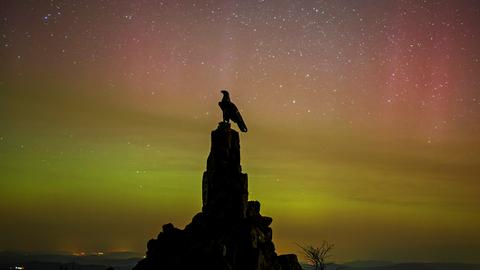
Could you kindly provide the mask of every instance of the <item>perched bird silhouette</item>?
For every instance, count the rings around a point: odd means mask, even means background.
[[[222,100],[218,103],[223,113],[223,121],[228,123],[230,119],[231,120],[237,124],[239,128],[242,132],[247,132],[247,127],[240,113],[235,104],[230,101],[230,96],[228,92],[229,91],[223,90],[220,92],[224,95],[223,96]]]

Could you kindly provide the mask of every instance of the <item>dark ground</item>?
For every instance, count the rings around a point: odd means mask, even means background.
[[[17,252],[0,252],[0,270],[15,269],[15,266],[22,266],[27,270],[104,270],[111,266],[116,270],[130,270],[141,258],[140,254],[128,253],[110,253],[100,256],[82,256],[64,255],[23,253]],[[422,270],[480,270],[480,264],[448,263],[397,263],[385,261],[356,261],[340,265],[336,264],[330,265],[328,270]],[[313,269],[306,265],[302,265],[305,270]]]

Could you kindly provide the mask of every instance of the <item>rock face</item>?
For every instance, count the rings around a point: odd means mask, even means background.
[[[216,130],[212,131],[211,138],[211,149],[207,162],[207,169],[203,176],[202,187],[203,211],[194,216],[191,223],[182,230],[174,227],[171,223],[163,225],[163,230],[156,239],[151,239],[147,245],[146,258],[138,262],[133,270],[173,269],[248,270],[302,270],[295,254],[291,254],[278,256],[275,252],[270,225],[273,219],[269,217],[265,217],[260,214],[260,203],[256,201],[248,201],[248,176],[241,172],[239,133],[230,128],[230,124],[221,122]]]

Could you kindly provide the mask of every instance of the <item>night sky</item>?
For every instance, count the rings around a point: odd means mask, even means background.
[[[249,174],[250,199],[262,201],[262,214],[273,217],[274,239],[278,253],[300,252],[295,243],[317,244],[326,239],[336,244],[331,260],[377,259],[403,261],[480,261],[480,1],[395,1],[391,0],[309,1],[270,0],[244,1],[31,1],[2,0],[0,10],[0,250],[64,252],[127,251],[144,252],[147,240],[157,235],[163,224],[170,222],[183,228],[201,208],[201,180],[210,146],[210,132],[222,118],[218,104],[221,89],[228,89],[250,130],[241,135],[243,171]]]

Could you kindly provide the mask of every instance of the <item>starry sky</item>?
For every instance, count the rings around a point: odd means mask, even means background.
[[[262,201],[262,214],[273,217],[274,239],[278,253],[300,252],[295,243],[317,244],[324,240],[336,243],[331,259],[338,262],[359,259],[376,259],[402,261],[447,261],[480,262],[480,87],[480,2],[472,0],[445,1],[361,0],[318,1],[269,0],[225,1],[85,1],[23,1],[5,0],[0,2],[0,236],[0,250],[64,252],[127,251],[144,252],[147,240],[156,236],[164,223],[171,222],[183,228],[201,208],[201,180],[209,150],[210,132],[222,118],[218,104],[221,89],[228,89],[247,123],[249,133],[241,134],[242,168],[249,176],[250,199]]]

